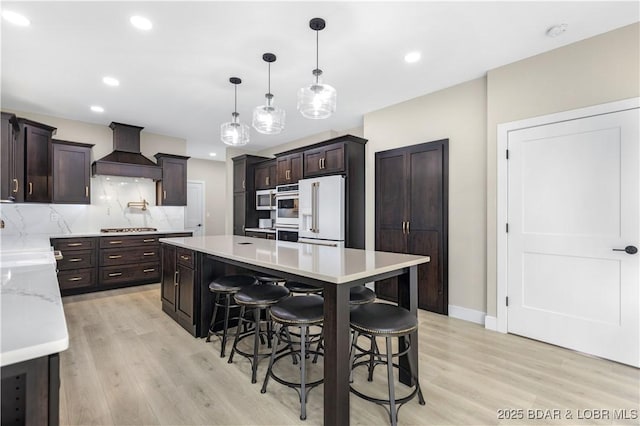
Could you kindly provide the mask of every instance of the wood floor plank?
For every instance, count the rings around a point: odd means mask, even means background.
[[[236,357],[232,365],[219,356],[219,340],[195,339],[161,311],[159,284],[63,298],[70,338],[70,348],[61,354],[61,384],[60,424],[65,425],[287,425],[300,424],[298,395],[294,391],[271,380],[266,394],[259,393],[266,368],[266,360],[259,365],[258,383],[250,384],[250,363],[242,357]],[[419,310],[420,378],[427,405],[422,407],[414,399],[399,411],[400,425],[539,425],[592,424],[597,425],[638,424],[638,419],[575,418],[579,410],[614,409],[640,410],[640,370],[517,336],[493,332],[475,324]],[[387,425],[389,420],[383,408],[351,395],[351,417],[353,425]],[[497,410],[512,408],[523,412],[556,409],[573,413],[573,419],[500,419]],[[322,425],[322,385],[310,392],[305,425]],[[367,382],[362,373],[355,374],[356,384],[383,396],[386,392],[385,367],[377,367],[373,383]]]

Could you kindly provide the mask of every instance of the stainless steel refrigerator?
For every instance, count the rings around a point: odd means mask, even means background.
[[[340,175],[322,177],[299,180],[299,238],[297,242],[336,246],[344,246],[345,234],[345,177]]]

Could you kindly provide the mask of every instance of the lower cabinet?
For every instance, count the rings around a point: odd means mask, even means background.
[[[162,309],[192,335],[196,336],[196,317],[198,297],[198,292],[196,288],[196,268],[195,255],[193,251],[170,245],[162,244],[162,268],[161,291]]]
[[[94,291],[97,289],[97,268],[98,264],[97,251],[99,237],[88,237],[86,238],[63,238],[51,239],[51,243],[54,249],[62,252],[63,258],[57,262],[58,280],[62,295],[81,292]]]
[[[245,231],[244,235],[247,237],[259,238],[264,239],[270,239],[275,240],[276,236],[275,232],[270,232],[250,231]]]

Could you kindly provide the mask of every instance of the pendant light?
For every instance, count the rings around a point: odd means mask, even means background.
[[[239,122],[239,115],[237,112],[237,87],[241,82],[241,78],[233,77],[229,80],[234,86],[234,111],[232,114],[232,120],[233,121],[221,124],[221,140],[226,144],[232,146],[241,146],[246,145],[249,141],[250,133],[250,129],[248,125]]]
[[[257,106],[254,110],[252,124],[253,128],[260,133],[265,134],[280,134],[284,128],[285,120],[285,110],[281,108],[272,105],[273,99],[273,95],[270,89],[270,69],[271,63],[276,61],[276,55],[269,53],[265,53],[262,57],[264,61],[268,63],[268,91],[265,95],[266,100],[265,105]]]
[[[318,32],[325,28],[325,21],[321,18],[312,18],[309,23],[310,28],[316,32],[316,69],[313,70],[314,82],[309,86],[299,89],[298,94],[297,108],[305,118],[316,119],[324,119],[330,117],[336,108],[336,98],[337,94],[335,88],[329,85],[321,83],[320,78],[322,71],[318,66]]]

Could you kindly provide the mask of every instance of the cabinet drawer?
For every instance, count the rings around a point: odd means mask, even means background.
[[[194,251],[178,247],[176,251],[177,261],[180,264],[193,269],[195,264],[194,257]]]
[[[135,246],[142,246],[157,245],[159,242],[159,236],[154,234],[154,235],[117,236],[103,237],[100,238],[100,247],[103,248],[132,247]]]
[[[157,263],[150,263],[104,267],[100,268],[100,285],[112,285],[126,283],[132,283],[145,281],[150,282],[159,282],[161,273],[160,264],[156,262]]]
[[[96,248],[97,238],[91,237],[86,237],[84,238],[59,238],[51,239],[51,243],[55,250],[59,250],[63,252],[63,257],[65,254],[65,252],[73,250],[87,250]]]
[[[60,289],[65,290],[96,286],[96,268],[90,268],[88,269],[82,269],[71,271],[60,271],[58,274],[58,280]]]
[[[76,251],[68,250],[62,251],[63,259],[57,262],[57,266],[58,270],[74,270],[86,268],[90,268],[96,266],[96,261],[95,250],[80,250]]]
[[[107,266],[137,263],[143,263],[159,262],[159,244],[155,244],[148,247],[123,248],[101,249],[100,252],[100,266]]]

